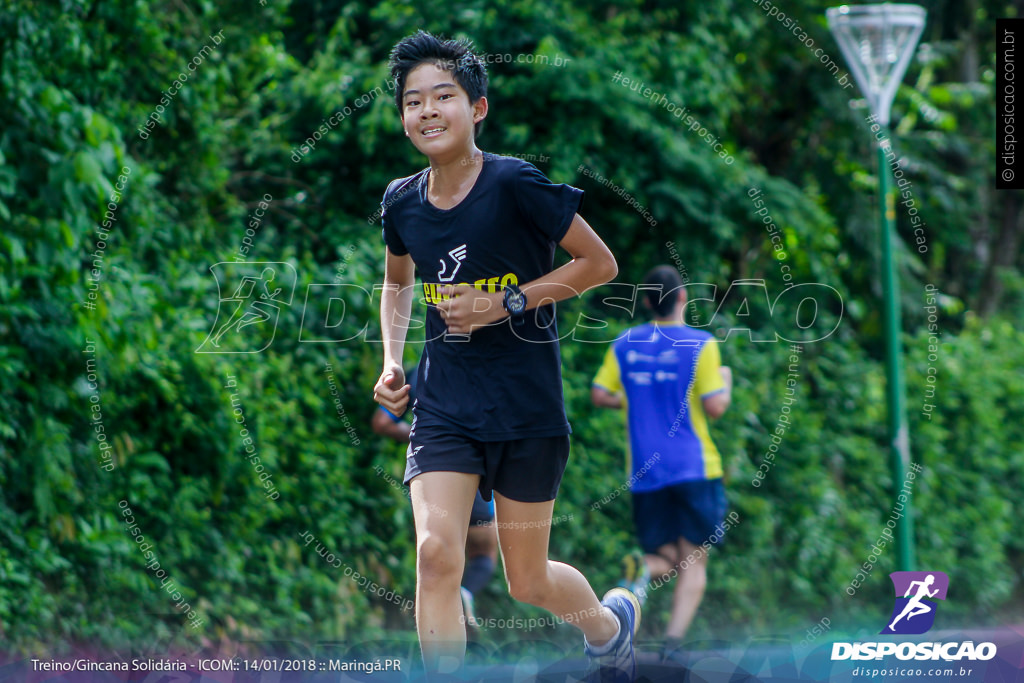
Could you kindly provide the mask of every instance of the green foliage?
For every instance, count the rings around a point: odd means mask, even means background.
[[[845,592],[891,512],[878,306],[873,146],[864,118],[814,56],[754,3],[462,2],[441,14],[405,2],[179,3],[12,0],[0,12],[0,513],[0,640],[25,653],[83,643],[104,647],[272,639],[318,640],[371,637],[412,626],[411,612],[364,591],[301,540],[306,531],[350,568],[410,600],[415,591],[412,518],[402,487],[403,449],[370,433],[371,392],[380,364],[374,296],[352,296],[334,333],[349,343],[300,343],[300,331],[336,312],[324,297],[303,301],[310,283],[345,283],[371,292],[382,273],[378,202],[388,181],[426,163],[403,137],[384,69],[390,45],[416,28],[472,37],[487,54],[532,55],[532,62],[491,62],[490,114],[479,146],[489,151],[549,158],[536,164],[552,178],[587,190],[584,214],[619,258],[620,282],[635,282],[674,245],[691,282],[717,284],[719,302],[733,279],[763,279],[772,297],[784,289],[783,262],[796,283],[826,283],[844,298],[835,335],[803,348],[790,424],[762,486],[753,485],[782,412],[790,347],[731,336],[722,349],[737,378],[734,405],[713,432],[725,458],[729,499],[743,521],[712,560],[709,591],[693,635],[794,629],[825,614],[870,624],[886,593],[895,553],[886,551],[855,598]],[[914,487],[919,565],[950,572],[957,593],[939,619],[978,619],[1019,598],[1024,554],[1010,503],[1024,485],[1024,392],[1009,369],[1019,365],[1022,276],[1014,243],[1020,198],[991,194],[991,56],[975,54],[1005,7],[992,1],[966,19],[953,1],[931,5],[927,57],[914,64],[896,101],[896,145],[922,215],[929,217],[927,254],[916,251],[908,215],[899,213],[912,451],[925,468]],[[596,587],[617,582],[617,559],[633,545],[628,495],[592,507],[626,480],[622,416],[589,405],[589,383],[610,336],[631,322],[620,309],[606,329],[562,342],[566,401],[574,429],[573,452],[555,514],[574,518],[553,528],[552,555],[585,568]],[[196,354],[217,314],[219,299],[210,266],[237,258],[290,264],[298,274],[294,304],[282,312],[273,346],[259,354]],[[123,520],[126,504],[166,572],[204,623],[192,630],[159,581]],[[645,84],[694,117],[735,159],[730,165],[668,108],[612,80],[615,73]],[[941,346],[932,361],[920,287],[928,281],[941,289]],[[496,580],[479,602],[480,614],[541,617],[536,609],[511,603]],[[610,318],[600,291],[560,306],[563,331],[584,315]],[[838,59],[815,3],[793,2],[792,15]],[[787,254],[781,261],[750,198],[752,188],[761,189]],[[658,220],[651,226],[616,192],[578,170],[581,165],[611,180]],[[652,596],[651,634],[664,624],[668,590]],[[279,497],[269,498],[245,443],[247,434]],[[345,116],[302,154],[295,153],[337,111]],[[921,413],[931,367],[938,368],[933,412]],[[223,38],[191,72],[187,65],[216,35]],[[719,334],[740,318],[730,309],[713,321]],[[574,640],[572,628],[558,626],[543,637]],[[188,78],[165,105],[162,98],[186,69]],[[698,312],[709,323],[717,303],[703,303]],[[270,207],[251,228],[264,195]],[[253,250],[239,254],[248,227]]]

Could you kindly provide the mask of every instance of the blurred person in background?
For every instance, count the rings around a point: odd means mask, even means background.
[[[591,398],[594,406],[617,409],[626,408],[634,521],[642,552],[625,557],[625,585],[644,600],[652,576],[660,583],[678,575],[671,614],[665,635],[664,655],[678,649],[698,609],[706,587],[707,548],[721,541],[726,508],[721,457],[709,434],[708,418],[719,419],[731,404],[732,369],[720,365],[719,345],[710,333],[688,327],[682,321],[687,299],[682,279],[675,268],[663,264],[650,271],[644,279],[644,304],[653,311],[654,321],[626,330],[609,348],[592,385]]]

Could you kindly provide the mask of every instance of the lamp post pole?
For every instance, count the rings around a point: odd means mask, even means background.
[[[878,140],[879,226],[881,253],[888,415],[887,426],[894,506],[902,492],[910,464],[909,432],[905,404],[905,384],[902,353],[899,285],[893,249],[895,213],[887,158],[892,149],[889,129],[891,104],[924,26],[925,10],[918,5],[885,3],[876,5],[842,6],[828,9],[826,13],[829,25],[861,90],[868,100],[873,114],[881,129]],[[912,504],[907,499],[896,527],[899,570],[911,571],[915,567]]]
[[[910,463],[909,433],[905,405],[905,384],[901,337],[900,289],[893,250],[895,213],[886,148],[890,146],[888,126],[883,126],[884,136],[877,147],[879,195],[879,229],[881,246],[885,333],[888,422],[888,435],[894,498],[901,493]],[[904,513],[897,521],[897,545],[900,570],[911,571],[915,565],[913,531],[913,510],[909,499],[905,505]]]

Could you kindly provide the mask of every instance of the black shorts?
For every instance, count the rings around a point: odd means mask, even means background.
[[[685,481],[653,491],[633,493],[633,513],[639,542],[644,552],[654,554],[665,544],[675,544],[680,536],[696,546],[710,540],[712,545],[717,545],[722,539],[724,532],[721,528],[724,520],[727,506],[722,478],[710,480]]]
[[[507,498],[520,502],[543,502],[555,499],[568,459],[570,442],[568,435],[485,442],[474,440],[453,429],[438,425],[419,425],[414,421],[407,453],[407,466],[403,482],[407,484],[416,476],[427,472],[446,471],[481,475],[479,491],[485,501],[492,501],[492,492],[497,491]]]

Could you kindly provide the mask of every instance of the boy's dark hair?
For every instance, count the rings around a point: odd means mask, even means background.
[[[677,270],[670,265],[659,265],[648,272],[644,279],[645,296],[649,305],[654,311],[657,317],[663,318],[672,313],[676,303],[679,288],[683,285],[682,279]]]
[[[395,103],[401,115],[406,78],[411,71],[421,64],[430,63],[442,69],[450,71],[456,81],[467,93],[471,103],[475,103],[487,94],[488,78],[484,61],[474,53],[472,42],[466,39],[441,39],[420,29],[416,34],[405,37],[394,46],[390,54],[388,65],[391,79],[395,86]],[[483,121],[475,124],[474,133],[479,136]]]

